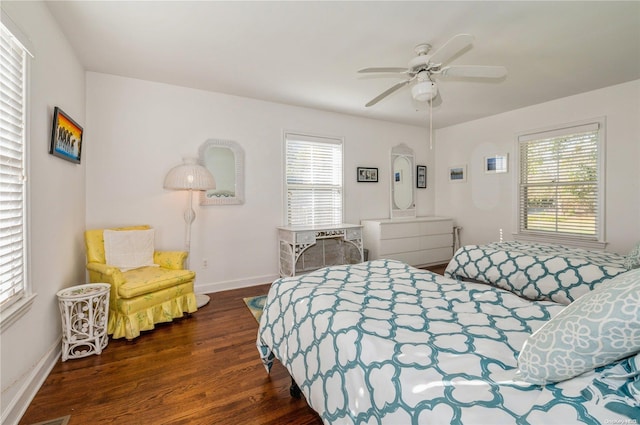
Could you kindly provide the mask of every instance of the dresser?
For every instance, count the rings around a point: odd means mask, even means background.
[[[280,277],[286,277],[308,272],[327,266],[334,265],[358,263],[363,261],[363,248],[362,225],[340,224],[327,226],[290,226],[278,227]]]
[[[369,260],[380,259],[393,259],[402,261],[413,266],[419,267],[447,263],[453,255],[453,219],[445,217],[430,216],[399,219],[384,219],[362,220],[364,245],[369,254]]]

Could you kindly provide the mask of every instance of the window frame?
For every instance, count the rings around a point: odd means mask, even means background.
[[[318,224],[308,225],[316,227],[329,226],[340,224],[344,222],[345,195],[344,174],[344,149],[345,145],[344,138],[336,136],[315,134],[305,132],[289,130],[284,130],[282,141],[282,169],[283,193],[282,197],[283,213],[283,222],[285,226],[303,226],[301,225],[292,225],[289,221],[289,213],[287,171],[287,146],[288,138],[292,136],[296,136],[306,141],[321,143],[327,143],[340,145],[341,168],[340,191],[340,200],[341,204],[340,213],[340,223],[328,224]]]
[[[23,88],[22,122],[23,126],[22,137],[22,170],[23,174],[22,197],[22,214],[23,258],[22,262],[23,274],[21,294],[3,305],[0,309],[0,333],[3,332],[30,309],[37,294],[33,293],[30,278],[30,204],[29,200],[30,192],[29,176],[30,172],[29,150],[30,130],[29,122],[30,112],[31,60],[34,56],[30,41],[13,22],[3,9],[1,25],[9,32],[13,44],[22,49],[24,53],[23,74]]]
[[[513,239],[531,242],[542,242],[562,244],[568,246],[589,249],[604,249],[607,243],[605,239],[606,235],[605,227],[606,223],[605,193],[606,183],[605,162],[606,156],[606,117],[598,117],[594,118],[562,124],[517,133],[515,139],[515,147],[514,200],[515,204],[513,221],[514,225]],[[565,233],[557,233],[523,229],[522,210],[524,203],[520,201],[522,196],[521,173],[522,168],[521,159],[521,147],[523,142],[543,139],[553,137],[560,137],[572,133],[576,128],[597,125],[597,179],[596,212],[597,216],[595,236],[591,237],[582,237]]]

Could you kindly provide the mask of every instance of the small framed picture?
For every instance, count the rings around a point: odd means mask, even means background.
[[[466,169],[466,165],[457,165],[449,168],[449,181],[459,183],[466,182],[466,176],[467,172]]]
[[[504,173],[508,172],[508,157],[507,153],[502,155],[498,155],[487,157],[485,157],[484,163],[484,167],[485,173],[492,173],[490,174],[498,173]]]
[[[416,178],[416,182],[417,188],[426,188],[427,186],[427,167],[422,165],[417,165]]]
[[[83,128],[79,125],[58,107],[54,107],[52,133],[49,153],[60,158],[79,164],[81,159]]]
[[[366,167],[357,167],[357,182],[378,182],[378,168]]]

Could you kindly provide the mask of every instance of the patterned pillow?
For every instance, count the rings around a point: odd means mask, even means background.
[[[562,381],[628,356],[640,351],[640,268],[619,275],[579,298],[568,306],[527,339],[518,357],[519,369],[515,377],[531,383],[540,384]]]
[[[640,243],[638,243],[630,252],[626,257],[625,260],[625,267],[629,270],[633,269],[638,268],[640,267]]]
[[[507,290],[530,300],[550,300],[567,305],[611,278],[628,270],[624,263],[625,256],[608,252],[579,249],[550,244],[537,244],[510,241],[481,245],[468,245],[459,249],[449,263],[444,276],[466,278],[487,283]]]

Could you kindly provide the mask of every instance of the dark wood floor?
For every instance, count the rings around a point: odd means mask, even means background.
[[[57,363],[19,423],[30,424],[71,414],[69,425],[102,424],[204,424],[321,424],[319,417],[309,408],[304,399],[294,399],[289,395],[290,378],[286,370],[276,360],[270,375],[265,372],[255,345],[258,325],[243,302],[244,297],[267,293],[269,284],[212,294],[210,303],[188,318],[176,320],[171,324],[157,325],[155,330],[145,333],[131,342],[122,339],[112,340],[102,354]]]
[[[292,398],[289,393],[290,379],[287,371],[276,361],[269,376],[261,363],[255,344],[258,325],[243,302],[243,297],[267,294],[269,284],[212,294],[210,303],[188,318],[179,319],[170,324],[157,325],[155,330],[144,333],[130,343],[123,339],[111,340],[102,354],[57,363],[27,410],[19,424],[27,425],[63,416],[70,415],[69,425],[102,424],[136,425],[157,424],[244,424],[292,424],[301,425],[322,424],[321,420],[307,405],[305,400]],[[442,266],[431,269],[442,274]]]

